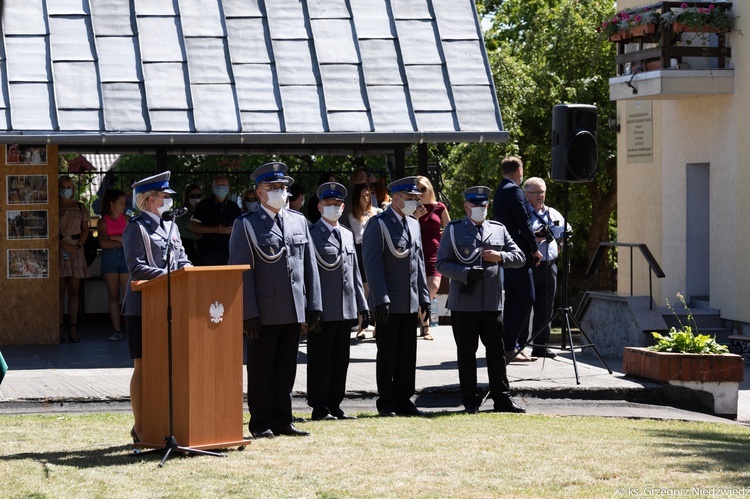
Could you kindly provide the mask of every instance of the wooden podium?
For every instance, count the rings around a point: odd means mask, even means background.
[[[172,317],[172,369],[173,427],[170,435],[167,293],[167,276],[132,283],[132,289],[142,293],[142,421],[141,442],[135,446],[145,448],[161,448],[165,446],[165,437],[173,435],[180,446],[198,449],[214,449],[248,445],[251,441],[243,439],[243,335],[242,331],[243,309],[242,276],[248,265],[185,267],[171,273]]]

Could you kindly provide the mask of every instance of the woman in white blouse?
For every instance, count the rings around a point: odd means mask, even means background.
[[[355,184],[351,197],[352,204],[349,216],[349,223],[355,239],[355,246],[359,268],[363,283],[366,296],[370,293],[364,270],[362,256],[362,238],[366,224],[372,216],[373,216],[383,211],[379,208],[372,206],[372,194],[367,184]],[[365,335],[360,323],[360,327],[357,334],[357,339],[364,339]]]

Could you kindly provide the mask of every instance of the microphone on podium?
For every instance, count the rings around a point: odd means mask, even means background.
[[[166,221],[170,221],[181,216],[182,216],[188,212],[188,208],[184,207],[178,209],[164,212],[162,215],[162,219]]]

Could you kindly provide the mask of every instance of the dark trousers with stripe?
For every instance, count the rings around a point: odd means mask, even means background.
[[[506,364],[503,349],[503,325],[502,312],[489,311],[471,312],[451,311],[452,329],[457,348],[457,355],[460,387],[464,406],[471,405],[478,405],[481,401],[477,393],[477,363],[476,354],[480,338],[486,350],[486,359],[489,379],[490,395],[496,403],[510,396],[510,389],[506,371]]]
[[[307,393],[308,403],[313,410],[331,412],[337,412],[345,395],[347,374],[350,356],[351,320],[342,321],[327,321],[323,323],[321,332],[308,332],[307,341]]]
[[[377,323],[377,330],[376,343],[377,347],[376,366],[376,378],[379,396],[376,404],[379,411],[401,412],[408,409],[413,405],[410,399],[415,394],[415,380],[417,341],[416,331],[418,323],[418,314],[398,314],[390,313],[387,323]]]
[[[298,350],[301,328],[299,323],[279,325],[263,325],[258,339],[247,339],[247,372],[248,378],[247,397],[250,416],[249,428],[251,432],[261,432],[269,429],[275,431],[287,428],[293,422],[291,396],[296,375]]]

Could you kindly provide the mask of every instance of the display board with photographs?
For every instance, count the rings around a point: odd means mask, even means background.
[[[19,164],[42,165],[47,163],[47,150],[46,146],[32,146],[16,144],[6,145],[6,165]]]
[[[42,239],[46,239],[49,237],[48,232],[48,210],[6,210],[7,228],[7,236],[9,240]]]
[[[8,279],[44,279],[49,278],[49,250],[45,249],[7,249],[8,273]]]
[[[48,180],[48,175],[6,175],[6,205],[31,204],[47,204],[49,199]]]

